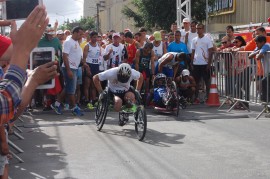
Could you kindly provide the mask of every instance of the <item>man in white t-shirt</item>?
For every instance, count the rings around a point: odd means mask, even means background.
[[[75,115],[82,116],[83,114],[80,109],[76,104],[75,94],[76,90],[77,80],[77,74],[78,68],[81,62],[83,54],[82,50],[78,42],[78,40],[82,38],[84,32],[82,28],[77,26],[73,28],[71,38],[68,39],[64,42],[63,47],[63,59],[62,70],[65,82],[65,84],[64,89],[63,89],[55,103],[51,105],[51,108],[54,109],[57,114],[62,114],[61,108],[61,104],[64,100],[66,96],[66,94],[68,95],[69,103],[71,109],[73,114]]]
[[[108,87],[111,92],[112,92],[114,99],[114,109],[117,113],[118,112],[120,111],[123,104],[127,104],[127,107],[133,108],[130,103],[135,104],[135,94],[132,92],[130,82],[133,80],[137,80],[136,91],[140,91],[143,81],[143,77],[141,73],[133,69],[131,69],[130,65],[126,63],[122,63],[119,67],[112,68],[98,74],[93,77],[93,80],[97,90],[100,94],[103,94],[103,90],[101,86],[101,81],[107,80],[108,82]],[[119,125],[123,126],[123,121],[119,121]]]
[[[183,29],[179,29],[181,33],[181,39],[180,37],[181,42],[185,43],[186,32],[187,34],[190,30],[190,19],[188,18],[184,18],[182,23]]]
[[[197,30],[198,37],[195,37],[192,41],[191,47],[192,51],[191,58],[192,64],[191,66],[193,71],[193,75],[195,79],[196,83],[196,86],[195,99],[194,103],[199,103],[198,94],[201,77],[204,80],[206,88],[206,92],[207,96],[208,96],[210,84],[209,85],[210,75],[210,71],[212,60],[213,44],[210,38],[204,34],[204,25],[202,24],[197,24],[196,28]]]
[[[186,33],[185,38],[185,42],[184,42],[187,46],[189,54],[193,53],[192,52],[191,45],[193,39],[198,36],[196,28],[197,22],[198,21],[192,21],[190,25],[190,31]]]

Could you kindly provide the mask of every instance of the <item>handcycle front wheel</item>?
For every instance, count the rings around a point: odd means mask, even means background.
[[[138,140],[141,141],[144,139],[146,133],[147,127],[147,117],[145,109],[143,105],[141,105],[137,107],[137,110],[134,115],[135,123],[135,131],[137,135]]]
[[[109,102],[109,96],[108,92],[106,92],[103,97],[103,99],[99,99],[98,102],[95,113],[95,120],[97,128],[97,129],[99,132],[102,128],[105,122],[108,110]]]

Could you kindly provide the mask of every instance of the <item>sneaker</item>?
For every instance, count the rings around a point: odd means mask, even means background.
[[[200,100],[197,98],[196,98],[193,103],[194,104],[200,104]]]
[[[76,107],[72,109],[72,114],[76,116],[83,116],[84,115],[81,111],[81,110],[77,105]]]
[[[64,104],[64,108],[65,112],[67,110],[69,110],[69,104]]]
[[[60,115],[63,114],[60,106],[58,106],[58,107],[53,104],[50,105],[50,106],[56,113],[56,114]]]
[[[88,103],[87,106],[87,108],[91,110],[94,109],[94,105],[93,107],[92,103]]]
[[[122,114],[120,117],[119,122],[119,126],[124,126],[129,120],[129,115],[127,114]]]

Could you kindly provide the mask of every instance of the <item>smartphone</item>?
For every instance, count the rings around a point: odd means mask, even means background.
[[[10,20],[19,20],[26,19],[28,16],[37,5],[42,4],[43,4],[43,1],[41,0],[5,0],[7,1],[2,2],[3,14],[3,19]]]
[[[30,56],[30,70],[32,70],[39,66],[44,64],[55,60],[55,49],[52,47],[40,47],[38,48],[34,48],[31,53]],[[37,90],[38,89],[47,89],[54,88],[55,84],[55,79],[51,79],[42,85],[38,86]]]

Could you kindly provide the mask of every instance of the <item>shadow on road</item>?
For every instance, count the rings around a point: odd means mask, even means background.
[[[164,133],[151,129],[147,129],[146,135],[143,141],[144,143],[156,146],[163,147],[172,147],[168,144],[182,144],[184,143],[180,141],[186,136],[182,134],[170,133]],[[121,129],[117,130],[105,128],[100,131],[101,132],[105,134],[120,136],[127,137],[134,139],[137,139],[137,137],[134,129]]]
[[[24,160],[24,163],[19,163],[19,161],[14,158],[10,161],[9,171],[9,175],[11,179],[15,179],[19,178],[24,179],[34,179],[38,178],[43,179],[55,178],[55,176],[59,173],[58,171],[64,170],[68,174],[69,172],[66,168],[67,164],[64,160],[64,156],[68,155],[61,150],[61,140],[59,140],[60,136],[58,136],[57,127],[56,130],[56,135],[52,137],[45,134],[44,131],[38,128],[32,129],[28,128],[27,130],[25,127],[23,134],[25,140],[20,140],[14,136],[10,136],[10,140],[24,150],[24,153],[19,154],[14,151],[16,150],[9,148],[14,152],[21,158]]]

